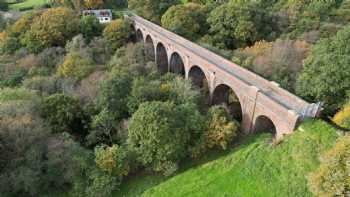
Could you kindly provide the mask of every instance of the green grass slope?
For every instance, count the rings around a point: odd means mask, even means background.
[[[33,9],[37,7],[44,6],[44,5],[49,3],[49,1],[47,0],[25,0],[22,2],[17,3],[12,1],[8,1],[9,3],[9,10],[21,11]]]
[[[142,196],[157,196],[161,197],[168,196],[216,196],[313,196],[308,190],[306,176],[319,165],[319,156],[326,150],[333,146],[338,135],[337,130],[326,123],[322,121],[309,121],[300,126],[298,130],[292,135],[284,139],[283,143],[276,146],[272,145],[268,142],[271,136],[268,134],[264,134],[248,139],[245,143],[230,151],[226,154],[213,161],[193,167],[157,185],[155,183],[149,184],[151,179],[142,177],[133,181],[127,181],[125,186],[122,185],[122,192],[119,196],[139,196],[143,191],[137,191],[137,187],[140,190],[144,189]]]

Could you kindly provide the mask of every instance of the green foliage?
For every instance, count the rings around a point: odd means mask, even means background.
[[[109,147],[103,145],[95,148],[95,162],[97,166],[98,167],[103,171],[111,175],[118,176],[116,177],[122,178],[122,177],[127,175],[129,171],[129,166],[127,162],[126,152],[123,148],[118,146],[119,145],[113,145]]]
[[[1,65],[0,63],[0,87],[14,87],[20,85],[24,79],[27,74],[27,72],[25,69],[12,65]],[[12,68],[7,68],[10,67]]]
[[[210,23],[210,33],[216,45],[221,48],[227,48],[232,49],[249,45],[253,44],[256,41],[267,37],[272,32],[271,25],[271,17],[268,12],[261,11],[262,9],[262,3],[253,1],[248,2],[244,1],[230,1],[229,3],[221,5],[213,10],[210,14],[208,20],[209,25]]]
[[[6,34],[2,35],[0,35],[0,54],[13,54],[16,50],[20,48],[19,40],[16,37],[12,37]]]
[[[272,139],[270,134],[264,134],[249,138],[241,142],[239,146],[224,153],[212,152],[206,154],[207,158],[198,162],[191,162],[187,163],[188,168],[184,168],[180,173],[167,180],[152,185],[145,191],[140,191],[138,195],[155,197],[166,196],[185,196],[189,195],[202,196],[209,196],[213,194],[219,196],[313,196],[307,186],[307,179],[306,175],[315,169],[319,166],[319,156],[333,146],[338,136],[337,130],[327,123],[320,121],[310,121],[302,124],[294,134],[285,138],[283,142],[277,146],[273,146],[268,142]],[[155,180],[149,175],[148,178],[142,178],[145,183],[140,183],[139,178],[127,183],[127,188],[122,186],[125,196],[130,192],[138,189],[133,186],[149,183]]]
[[[63,64],[58,67],[57,72],[59,75],[68,78],[72,78],[76,80],[80,80],[92,73],[95,68],[94,64],[90,59],[82,58],[80,54],[76,53],[69,53],[65,58]]]
[[[23,86],[26,88],[31,90],[35,90],[45,95],[49,95],[57,92],[59,88],[57,87],[58,85],[57,79],[54,77],[38,76],[34,76],[36,77],[29,78],[25,80],[24,79]]]
[[[343,128],[350,129],[350,102],[348,101],[341,109],[341,110],[336,113],[333,118],[333,122],[337,124],[339,126]]]
[[[346,196],[350,194],[350,135],[345,135],[347,136],[340,137],[334,147],[323,155],[320,166],[316,171],[310,174],[309,179],[309,186],[311,191],[317,196]]]
[[[111,144],[117,140],[117,136],[118,120],[115,118],[113,113],[104,108],[96,115],[92,117],[91,128],[92,129],[89,133],[86,139],[88,145],[95,145],[100,143],[105,144]]]
[[[41,16],[36,19],[31,26],[30,32],[28,30],[22,41],[26,48],[32,52],[36,52],[37,53],[41,51],[45,48],[53,46],[64,46],[67,40],[71,39],[79,30],[79,19],[74,11],[66,8],[52,8],[42,13]]]
[[[34,91],[29,90],[22,88],[3,88],[1,89],[0,90],[0,104],[6,102],[18,100],[30,100],[36,97],[37,96]]]
[[[191,40],[195,40],[206,33],[208,26],[206,22],[207,14],[204,6],[198,4],[192,3],[188,3],[184,5],[178,5],[170,7],[163,15],[161,21],[163,27],[173,32]]]
[[[350,88],[350,55],[350,47],[346,44],[350,39],[350,27],[348,26],[339,31],[336,36],[319,41],[312,49],[311,53],[304,62],[304,67],[297,81],[297,85],[296,89],[297,93],[311,101],[321,101],[325,102],[325,108],[327,113],[334,112],[342,106],[346,98],[346,93]]]
[[[42,105],[42,113],[41,111],[42,117],[51,125],[53,132],[70,132],[76,134],[85,134],[84,122],[85,116],[77,100],[73,98],[63,94],[54,94],[45,98],[44,99]]]
[[[88,43],[95,37],[100,36],[102,33],[103,27],[102,25],[97,18],[97,17],[90,15],[86,16],[83,16],[80,21],[80,32],[81,32]]]
[[[109,23],[105,28],[103,32],[103,36],[110,44],[113,50],[115,50],[121,47],[126,44],[129,40],[131,35],[131,27],[130,23],[125,20],[121,19],[117,19]]]
[[[137,159],[144,165],[151,168],[157,172],[162,172],[166,175],[172,174],[176,170],[177,162],[186,155],[186,148],[189,142],[192,133],[200,128],[199,113],[189,106],[177,106],[169,102],[156,102],[148,102],[141,104],[138,110],[132,116],[128,130],[129,134],[128,141],[129,148],[137,154]]]
[[[115,120],[120,120],[128,117],[127,98],[129,94],[132,82],[131,76],[127,73],[123,71],[118,70],[114,70],[110,75],[107,80],[103,81],[101,84],[101,91],[98,100],[99,106],[103,107],[107,110],[112,113]]]
[[[133,9],[134,10],[141,16],[147,19],[157,23],[159,24],[162,16],[167,10],[167,9],[173,5],[177,5],[181,2],[177,0],[129,0],[128,3],[129,8]]]

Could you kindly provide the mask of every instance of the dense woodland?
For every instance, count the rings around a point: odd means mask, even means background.
[[[287,167],[304,173],[299,184],[303,184],[310,194],[302,193],[306,196],[350,196],[350,139],[347,133],[350,127],[350,2],[346,0],[315,1],[311,0],[196,0],[190,1],[164,0],[53,0],[43,6],[20,13],[21,17],[17,20],[0,15],[0,196],[84,196],[98,197],[119,196],[118,191],[125,181],[142,175],[160,176],[162,181],[174,176],[188,163],[200,160],[213,151],[224,153],[251,137],[240,132],[240,121],[229,103],[209,106],[207,87],[196,87],[191,81],[172,73],[161,74],[152,58],[145,51],[146,45],[136,41],[136,33],[124,14],[135,13],[216,53],[270,80],[275,81],[284,88],[310,102],[324,102],[322,123],[310,121],[300,133],[285,142],[274,140],[272,135],[262,144],[267,144],[274,154],[279,151],[290,150],[291,143],[299,143],[298,148],[305,148],[303,156],[316,158],[311,164],[303,160]],[[113,8],[114,20],[107,24],[100,24],[95,16],[80,16],[81,9]],[[0,9],[6,11],[8,7],[8,1],[0,0]],[[309,146],[305,142],[313,140],[318,142]],[[154,196],[163,196],[167,193],[155,193]],[[232,102],[237,101],[232,94]],[[153,196],[151,191],[145,196]]]

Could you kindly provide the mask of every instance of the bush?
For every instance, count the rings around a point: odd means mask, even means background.
[[[177,106],[170,102],[163,102],[155,101],[141,104],[137,111],[132,116],[128,130],[128,143],[130,150],[135,152],[137,155],[137,160],[147,167],[151,168],[157,172],[162,172],[166,175],[173,173],[176,168],[177,162],[187,154],[187,150],[192,134],[199,132],[201,123],[201,119],[199,113],[192,107],[187,105],[181,106]]]
[[[127,158],[126,151],[121,147],[117,145],[113,145],[109,147],[104,145],[100,146],[95,147],[95,162],[98,168],[107,173],[118,177],[121,179],[122,177],[127,175],[129,171],[129,166],[127,162]]]
[[[20,85],[24,79],[27,74],[27,71],[24,69],[12,64],[7,64],[5,65],[0,67],[0,87],[14,87]]]
[[[54,132],[69,132],[77,134],[85,134],[85,128],[87,123],[84,122],[86,118],[77,100],[71,97],[67,96],[63,94],[54,94],[43,99],[41,114],[43,118],[50,124]]]
[[[19,40],[15,37],[13,37],[4,32],[0,32],[0,54],[13,54],[14,52],[20,48]]]
[[[55,93],[58,91],[58,87],[57,80],[55,77],[37,76],[35,77],[26,79],[23,83],[23,86],[28,89],[33,90],[39,91],[41,94],[48,95]]]
[[[65,52],[64,48],[60,47],[49,47],[51,48],[46,48],[40,53],[37,56],[40,66],[49,68],[51,70],[55,69],[57,65],[62,64],[64,59]]]
[[[209,109],[206,119],[205,129],[201,136],[196,145],[191,148],[191,155],[194,159],[198,157],[209,149],[215,148],[216,147],[221,149],[226,150],[229,145],[238,134],[239,123],[232,119],[230,114],[226,110],[223,106],[214,106]]]
[[[317,196],[348,196],[350,193],[350,135],[346,135],[337,140],[336,144],[332,149],[325,153],[321,160],[320,166],[315,172],[311,173],[308,179],[309,189]]]
[[[76,80],[80,80],[92,73],[95,68],[94,63],[89,59],[82,58],[80,54],[76,53],[69,53],[65,58],[63,64],[58,67],[57,72],[59,75],[68,78],[72,78]]]
[[[125,20],[121,19],[117,19],[109,23],[105,28],[103,32],[103,36],[108,42],[111,46],[112,49],[115,50],[121,47],[126,44],[129,40],[132,32],[130,23]]]

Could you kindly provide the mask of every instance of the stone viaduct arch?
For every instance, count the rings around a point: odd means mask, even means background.
[[[207,86],[211,103],[216,104],[223,103],[236,114],[240,113],[240,117],[235,117],[241,119],[241,130],[247,134],[264,130],[269,130],[275,133],[276,138],[281,138],[283,135],[292,133],[299,122],[303,121],[306,117],[314,117],[319,113],[321,109],[320,105],[310,104],[298,97],[279,87],[279,84],[265,79],[221,57],[212,52],[173,33],[136,15],[127,16],[132,22],[137,32],[138,38],[146,43],[146,53],[154,56],[158,69],[161,73],[172,72],[180,74],[187,78],[192,79],[194,85],[201,87]],[[234,99],[232,95],[235,95]]]

